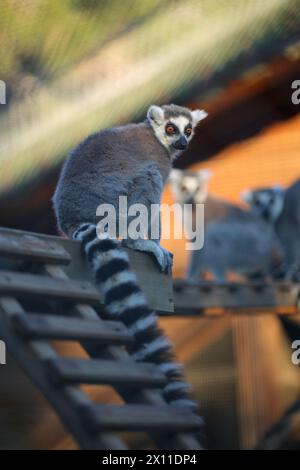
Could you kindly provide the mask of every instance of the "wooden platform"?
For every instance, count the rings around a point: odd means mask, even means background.
[[[227,312],[234,313],[256,313],[270,311],[280,314],[293,314],[297,312],[300,289],[299,284],[285,283],[270,283],[254,282],[250,283],[230,282],[219,283],[207,281],[192,282],[182,279],[174,280],[174,286],[170,276],[160,273],[154,260],[148,255],[128,249],[131,265],[136,274],[150,307],[163,315],[221,315]],[[0,233],[0,292],[26,294],[31,293],[34,285],[34,294],[69,300],[79,297],[92,305],[102,300],[92,283],[91,274],[81,253],[81,247],[79,242],[51,236],[1,228]],[[65,281],[39,277],[39,283],[30,270],[25,274],[18,274],[14,271],[20,267],[20,260],[35,265],[46,262],[52,265],[59,265],[67,275]],[[15,272],[13,276],[13,283],[11,271]]]

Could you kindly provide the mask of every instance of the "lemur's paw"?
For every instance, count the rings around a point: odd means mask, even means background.
[[[150,253],[156,260],[159,265],[161,271],[165,273],[171,273],[172,269],[173,261],[173,254],[167,250],[163,248],[160,244],[153,240],[143,239],[133,240],[127,239],[122,240],[122,245],[136,250]]]
[[[164,248],[159,244],[150,240],[145,241],[150,243],[147,244],[148,251],[155,257],[155,258],[160,268],[161,272],[169,274],[172,272],[173,258],[173,254]]]
[[[163,260],[161,264],[159,262],[161,269],[161,271],[171,275],[173,263],[173,254],[167,250],[160,246],[161,251],[162,249],[163,255]]]

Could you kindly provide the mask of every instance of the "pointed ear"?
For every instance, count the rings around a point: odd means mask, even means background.
[[[200,188],[201,188],[197,197],[197,202],[200,203],[204,203],[207,199],[209,191],[209,181],[212,175],[212,171],[208,169],[202,169],[198,171],[197,170],[197,175],[200,181]]]
[[[252,200],[252,194],[251,190],[243,190],[242,192],[241,190],[240,196],[242,201],[248,204],[251,204]]]
[[[202,169],[198,171],[197,170],[197,174],[201,179],[203,181],[207,181],[212,177],[213,173],[210,169]]]
[[[147,117],[150,122],[154,122],[158,124],[160,124],[163,122],[164,116],[164,112],[162,108],[158,106],[154,105],[151,105],[148,109],[147,113]]]
[[[183,173],[181,170],[173,168],[170,173],[168,180],[171,183],[179,182],[180,181],[182,177],[182,173]]]
[[[280,184],[276,183],[278,184],[274,184],[272,187],[272,190],[273,188],[276,192],[280,193],[283,192],[284,189],[283,188]]]
[[[206,111],[198,109],[191,112],[193,121],[193,126],[195,127],[201,120],[205,119],[208,115],[208,113]]]

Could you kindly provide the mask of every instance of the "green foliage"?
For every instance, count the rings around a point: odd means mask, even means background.
[[[197,89],[197,99],[204,98],[220,89],[229,77],[238,77],[256,64],[262,66],[274,57],[285,53],[287,45],[296,43],[299,39],[300,11],[300,0],[29,0],[0,0],[0,80],[5,80],[8,91],[8,105],[0,107],[0,159],[1,165],[0,190],[10,191],[26,180],[59,163],[71,148],[88,134],[104,127],[118,124],[144,115],[146,107],[151,103],[161,103],[175,100],[192,90]]]
[[[12,0],[1,0],[0,29],[0,71],[1,79],[8,81],[18,74],[29,74],[44,79],[52,79],[71,65],[81,60],[112,37],[129,28],[138,21],[155,11],[156,7],[165,3],[159,0],[30,0],[23,1]]]

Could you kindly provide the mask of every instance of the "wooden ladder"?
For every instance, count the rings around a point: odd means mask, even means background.
[[[125,431],[146,432],[156,448],[172,450],[176,449],[193,450],[202,448],[194,435],[202,426],[201,418],[183,407],[168,405],[163,398],[161,391],[167,380],[154,364],[135,362],[126,349],[132,339],[123,324],[117,321],[107,321],[101,318],[102,308],[98,292],[92,283],[82,257],[79,243],[54,237],[7,229],[0,229],[0,338],[5,341],[9,351],[21,367],[43,394],[82,449],[128,449],[127,444],[117,433]],[[112,386],[123,399],[123,405],[95,404],[81,388],[82,384],[100,384]],[[60,356],[51,343],[53,341],[77,341],[89,355],[87,359]],[[134,264],[142,264],[145,273],[145,264],[150,263],[147,255],[135,254]],[[169,282],[164,276],[159,285],[168,284],[165,293],[170,303]],[[149,264],[150,277],[162,276]],[[57,315],[55,305],[66,313]],[[153,287],[153,279],[147,285]],[[167,310],[165,303],[161,308]]]

